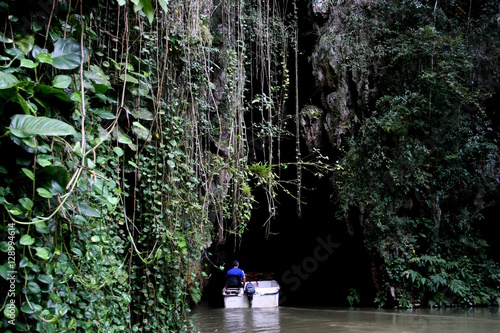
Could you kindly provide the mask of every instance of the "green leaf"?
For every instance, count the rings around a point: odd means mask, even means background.
[[[5,262],[4,264],[0,266],[0,277],[1,277],[6,280],[8,280],[9,277],[9,273],[8,273],[10,269],[8,267],[8,262]]]
[[[37,247],[35,248],[36,252],[36,255],[40,258],[44,260],[50,259],[49,258],[49,251],[45,248],[41,247]]]
[[[37,56],[42,53],[44,53],[48,54],[48,50],[44,49],[43,49],[37,45],[34,45],[34,46],[31,53],[33,58],[37,59]]]
[[[5,318],[7,318],[11,319],[12,317],[11,313],[12,309],[8,307],[5,307],[3,312],[3,316],[4,314]],[[16,317],[17,318],[19,314],[19,309],[18,311],[17,306],[14,305],[14,317]]]
[[[30,264],[29,260],[25,257],[23,256],[19,262],[19,268],[23,268],[29,266]]]
[[[146,15],[150,24],[153,22],[154,18],[154,9],[152,5],[151,0],[131,0],[134,4],[134,11],[136,12],[142,9]]]
[[[17,114],[12,117],[10,128],[12,134],[21,138],[26,138],[33,135],[56,136],[71,135],[75,135],[76,133],[75,129],[70,125],[55,119],[44,117],[37,117],[29,115],[21,115]]]
[[[126,4],[126,0],[117,0],[119,5],[120,6],[124,6]]]
[[[72,79],[70,76],[64,75],[59,75],[55,76],[52,83],[53,87],[57,88],[64,89],[70,86]]]
[[[40,157],[36,160],[37,162],[40,166],[45,167],[52,165],[52,163],[49,158],[42,158],[44,157],[40,158]]]
[[[120,80],[128,82],[128,83],[139,84],[139,81],[129,73],[127,73],[126,77],[125,74],[120,75]]]
[[[13,40],[9,38],[5,37],[5,36],[2,32],[0,35],[0,42],[3,43],[9,44],[13,42]]]
[[[91,170],[95,168],[95,164],[92,159],[87,159],[86,162],[87,160],[86,166]]]
[[[49,53],[44,52],[40,52],[42,53],[38,53],[35,58],[42,63],[53,64],[53,62],[52,58]]]
[[[52,277],[50,275],[42,274],[38,276],[38,280],[43,283],[48,284],[52,283]]]
[[[36,68],[38,64],[29,59],[21,59],[20,66],[20,67],[31,68]]]
[[[22,52],[17,48],[8,48],[10,49],[6,49],[5,52],[6,53],[9,55],[13,56],[13,57],[21,59],[25,57],[24,56]]]
[[[17,101],[22,108],[25,114],[36,114],[36,110],[34,109],[32,104],[27,102],[21,94],[17,93],[16,93],[14,98],[12,99],[15,100],[17,99]]]
[[[92,112],[98,116],[103,119],[110,120],[115,119],[116,117],[114,114],[110,112],[105,110],[106,109],[98,109],[96,110],[92,110]]]
[[[22,210],[17,207],[13,207],[8,210],[10,213],[11,214],[17,216],[17,215],[21,215],[23,212]]]
[[[158,1],[161,7],[165,13],[165,14],[168,13],[168,6],[169,0],[160,0]]]
[[[27,198],[23,198],[19,199],[19,201],[21,204],[27,211],[31,211],[33,207],[33,201],[31,199]]]
[[[52,59],[52,64],[55,68],[63,70],[70,70],[79,67],[82,60],[82,50],[81,46],[79,42],[72,38],[59,38],[54,44],[54,51],[50,55]],[[83,53],[84,61],[89,57],[90,53],[87,48],[83,47]]]
[[[72,93],[71,100],[77,103],[82,103],[82,97],[80,92],[76,91]]]
[[[139,138],[143,140],[147,140],[150,139],[150,133],[148,129],[138,122],[133,122],[133,126],[132,130],[134,134],[136,134]]]
[[[37,192],[41,197],[50,199],[51,198],[54,196],[46,189],[40,187],[36,189]]]
[[[48,232],[48,228],[45,222],[41,221],[36,223],[35,224],[36,231],[42,234],[47,234]]]
[[[52,195],[56,195],[61,194],[65,192],[65,188],[71,176],[65,168],[61,166],[52,166],[50,167],[46,167],[42,169],[38,169],[36,176],[37,183],[38,187],[42,187],[48,190]]]
[[[107,87],[111,87],[111,84],[108,77],[101,68],[95,65],[91,65],[93,66],[90,66],[90,71],[85,71],[85,76],[93,82],[93,83],[101,85],[105,85]]]
[[[32,314],[34,312],[31,308],[27,302],[24,302],[21,307],[21,311],[24,313],[28,314]]]
[[[15,43],[21,52],[25,55],[26,55],[33,49],[35,40],[34,35],[28,35],[23,38],[19,40],[16,40]]]
[[[95,84],[97,83],[93,84],[94,89],[96,94],[98,94],[102,95],[106,93],[109,89],[109,87],[103,84]]]
[[[49,99],[56,98],[60,100],[65,102],[72,103],[70,96],[68,96],[65,92],[60,89],[52,87],[52,86],[40,84],[35,87],[34,92],[37,97],[38,97],[37,101],[43,98],[44,99]]]
[[[191,294],[192,300],[193,300],[195,304],[201,301],[201,298],[202,296],[200,291],[199,288],[194,288],[191,290]]]
[[[127,144],[131,144],[133,143],[131,139],[125,134],[119,130],[118,131],[118,142],[120,143]]]
[[[58,311],[60,317],[61,315],[61,317],[65,315],[69,310],[69,306],[67,304],[63,304],[61,308]]]
[[[99,217],[101,216],[99,212],[95,209],[84,202],[81,202],[77,204],[81,213],[82,214],[89,217]]]
[[[119,198],[111,196],[107,196],[106,198],[110,204],[114,205],[113,206],[118,204],[119,202]]]
[[[32,281],[28,283],[28,289],[31,293],[35,294],[39,294],[41,291],[39,285],[35,282]]]
[[[135,118],[145,120],[153,120],[154,118],[154,114],[146,108],[140,108],[136,109],[132,109],[131,113]]]
[[[21,245],[28,246],[32,245],[35,241],[36,240],[29,235],[23,235],[20,239],[20,243]]]
[[[113,150],[118,157],[121,157],[124,153],[123,149],[122,149],[119,147],[114,147]]]
[[[19,84],[19,80],[13,75],[9,73],[6,73],[2,71],[0,71],[0,90],[4,89],[8,89],[16,86]]]
[[[179,243],[177,243],[181,250],[181,251],[183,254],[187,254],[187,246],[186,242],[184,238],[182,238],[177,242]]]
[[[24,168],[22,168],[23,173],[29,178],[32,180],[36,179],[35,178],[34,174],[31,170]]]

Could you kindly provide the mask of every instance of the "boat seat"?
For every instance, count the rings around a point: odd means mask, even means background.
[[[240,288],[236,287],[227,287],[225,290],[226,294],[235,295],[240,294],[241,290]]]

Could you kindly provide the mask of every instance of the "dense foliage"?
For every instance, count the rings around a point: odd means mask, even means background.
[[[287,1],[53,0],[0,1],[1,38],[0,53],[0,148],[4,157],[0,163],[0,202],[2,206],[0,278],[3,282],[1,331],[50,332],[187,331],[189,306],[200,300],[209,257],[205,251],[213,241],[223,245],[231,235],[235,248],[250,219],[256,187],[264,194],[269,218],[264,224],[270,233],[270,221],[276,214],[276,190],[280,186],[281,144],[289,117],[286,107],[290,90],[290,59],[294,59],[297,76],[297,8]],[[485,208],[494,203],[499,180],[497,134],[491,126],[491,98],[498,90],[498,8],[490,2],[438,1],[399,0],[390,2],[356,1],[312,1],[314,6],[324,3],[332,8],[312,59],[326,58],[328,71],[318,79],[325,109],[336,110],[326,117],[315,107],[309,117],[337,131],[328,135],[338,155],[334,180],[339,206],[348,225],[359,222],[374,264],[374,279],[380,292],[375,302],[382,305],[393,299],[401,306],[421,304],[490,304],[500,296],[500,270],[486,255],[487,244],[479,238],[476,224]],[[301,168],[312,165],[327,171],[328,164],[303,162],[296,126],[296,156],[297,178],[284,191],[300,199]],[[364,297],[351,289],[351,301]]]
[[[483,211],[497,200],[500,157],[497,142],[498,134],[493,130],[492,117],[495,111],[486,107],[497,91],[499,42],[498,27],[498,4],[489,2],[449,1],[425,1],[404,0],[387,2],[360,1],[357,5],[334,5],[335,19],[326,27],[318,44],[317,52],[326,55],[333,69],[335,97],[334,116],[339,125],[334,144],[338,151],[337,171],[334,182],[342,215],[351,230],[360,227],[373,263],[373,278],[379,292],[374,300],[377,305],[394,304],[404,307],[419,305],[480,305],[497,304],[500,293],[500,269],[487,255],[487,244],[481,238],[477,226]]]
[[[2,331],[49,332],[81,331],[94,332],[167,332],[188,330],[187,314],[190,305],[200,300],[208,248],[212,241],[222,243],[232,234],[237,242],[246,227],[254,202],[252,187],[260,186],[267,195],[270,217],[274,214],[274,188],[277,183],[273,160],[288,85],[286,62],[289,32],[285,25],[284,10],[277,5],[235,2],[145,0],[45,1],[0,1],[2,29],[0,84],[0,147],[4,157],[0,164],[0,202],[3,208],[0,278],[11,287],[2,290]],[[256,72],[263,85],[249,89],[247,81],[253,81]],[[255,119],[247,129],[245,113]]]

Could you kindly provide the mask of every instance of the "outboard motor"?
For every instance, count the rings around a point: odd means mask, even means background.
[[[251,308],[252,306],[253,297],[255,293],[255,289],[254,285],[250,282],[248,283],[247,283],[245,287],[245,291],[247,295],[248,300]]]

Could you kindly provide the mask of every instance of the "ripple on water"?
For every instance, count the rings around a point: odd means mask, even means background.
[[[299,308],[285,307],[256,309],[235,309],[213,308],[201,306],[193,311],[191,318],[196,328],[193,332],[207,333],[212,332],[224,333],[253,332],[319,333],[328,332],[356,332],[385,333],[389,332],[408,333],[432,332],[447,333],[464,333],[477,332],[500,333],[500,316],[498,308],[485,308],[472,310],[462,309],[429,310],[425,309],[410,310],[343,309],[335,308]]]

